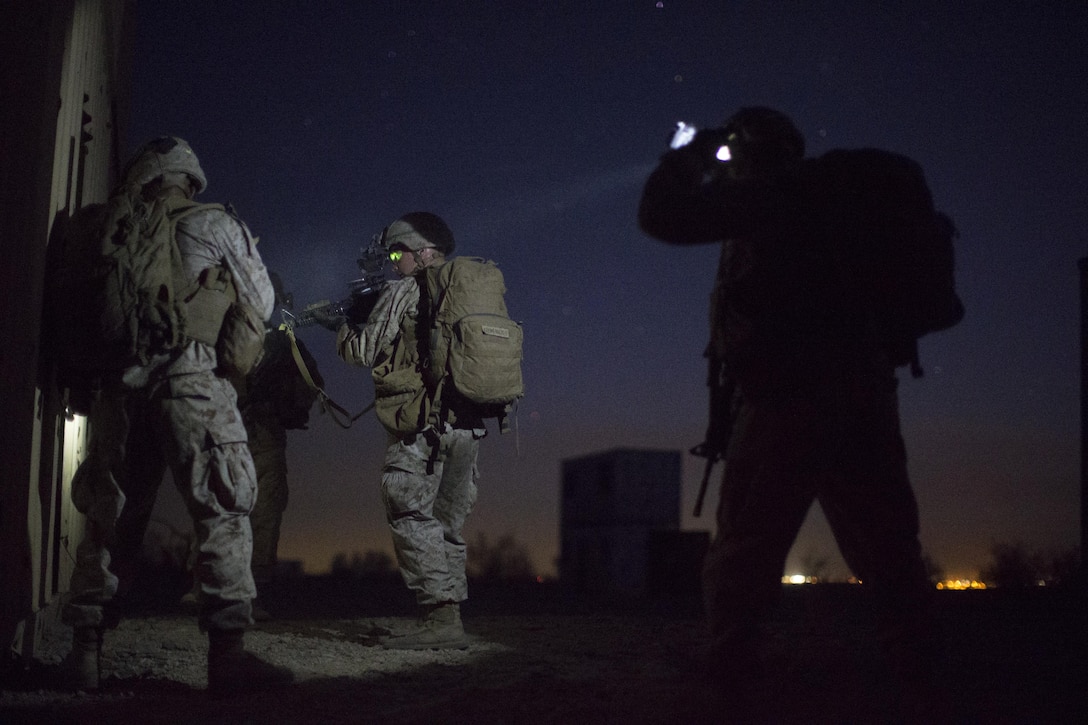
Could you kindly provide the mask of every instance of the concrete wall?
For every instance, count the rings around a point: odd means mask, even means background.
[[[5,409],[0,436],[0,631],[16,656],[32,657],[45,619],[55,616],[60,593],[66,590],[76,547],[82,535],[82,517],[70,506],[70,480],[83,452],[88,431],[84,418],[64,415],[63,393],[55,389],[47,360],[42,353],[42,305],[47,248],[56,220],[89,203],[105,199],[119,165],[128,92],[130,5],[126,0],[14,0],[0,25],[0,230],[0,294],[3,300],[0,321],[0,395]]]

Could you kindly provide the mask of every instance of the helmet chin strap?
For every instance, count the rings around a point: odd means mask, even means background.
[[[414,251],[412,253],[418,267],[422,268],[426,267],[430,263],[434,261],[435,258],[433,250],[429,259],[425,261],[422,256],[422,252],[427,249],[435,250],[435,247],[425,247]]]

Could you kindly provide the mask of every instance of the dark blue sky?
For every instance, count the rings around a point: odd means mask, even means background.
[[[882,7],[856,2],[542,2],[523,3],[317,2],[242,2],[138,3],[130,147],[165,132],[191,141],[210,179],[205,201],[231,201],[261,239],[260,252],[302,303],[345,295],[360,247],[395,217],[412,210],[433,210],[451,223],[461,253],[494,258],[507,275],[509,307],[526,329],[526,387],[517,436],[492,436],[482,445],[480,497],[467,533],[513,534],[530,548],[539,568],[550,571],[557,549],[560,460],[617,447],[685,449],[702,438],[706,412],[703,359],[707,302],[718,248],[669,248],[642,235],[634,222],[639,193],[676,120],[713,126],[741,105],[771,105],[791,115],[806,135],[811,155],[836,147],[879,146],[911,155],[924,166],[937,202],[959,225],[958,280],[968,313],[961,326],[922,341],[926,378],[901,382],[903,421],[921,513],[923,546],[950,574],[970,575],[986,563],[992,542],[1022,540],[1037,548],[1070,547],[1079,540],[1079,369],[1077,260],[1086,254],[1087,69],[1088,8],[1082,3],[921,2]],[[280,553],[321,571],[335,552],[389,547],[377,486],[384,435],[371,415],[346,432],[317,414],[308,430],[290,435],[291,495]],[[370,375],[335,358],[332,334],[318,328],[299,332],[316,356],[333,398],[356,411],[371,401]],[[840,561],[820,516],[812,517],[791,557],[791,570],[805,557]],[[684,527],[712,529],[716,485],[699,520],[690,516],[703,461],[685,457]]]

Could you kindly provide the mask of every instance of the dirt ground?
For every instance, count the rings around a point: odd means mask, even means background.
[[[475,587],[463,611],[471,645],[466,650],[393,652],[374,645],[374,628],[396,628],[411,621],[412,606],[396,583],[310,577],[283,586],[267,601],[276,618],[247,633],[247,648],[295,672],[296,683],[280,691],[213,701],[205,692],[206,641],[192,618],[161,598],[135,603],[119,627],[107,634],[103,665],[106,683],[100,692],[67,694],[44,688],[49,662],[7,672],[0,693],[0,723],[708,723],[736,721],[728,703],[698,674],[695,657],[703,632],[697,602],[689,599],[586,603],[552,586]],[[1021,592],[940,592],[940,612],[949,637],[949,656],[941,671],[940,688],[921,703],[904,700],[885,673],[873,643],[871,626],[860,587],[824,585],[789,588],[772,630],[782,666],[753,695],[762,722],[851,723],[922,722],[1018,723],[1088,723],[1088,694],[1085,598],[1066,591],[1036,590]],[[47,659],[60,659],[70,646],[70,634],[58,627]]]

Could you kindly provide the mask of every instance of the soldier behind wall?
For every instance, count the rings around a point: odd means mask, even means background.
[[[271,618],[267,608],[268,593],[274,582],[281,525],[288,501],[287,429],[306,429],[312,407],[323,384],[316,362],[303,343],[278,327],[272,326],[265,337],[264,350],[260,363],[243,381],[234,381],[239,395],[239,406],[249,438],[249,446],[257,473],[258,497],[250,516],[253,535],[253,554],[251,567],[258,593],[253,609],[254,620],[263,621]],[[279,275],[272,271],[270,276],[276,295],[277,308],[291,308],[291,295],[285,292]],[[311,379],[306,379],[295,358],[292,345],[296,346]]]

